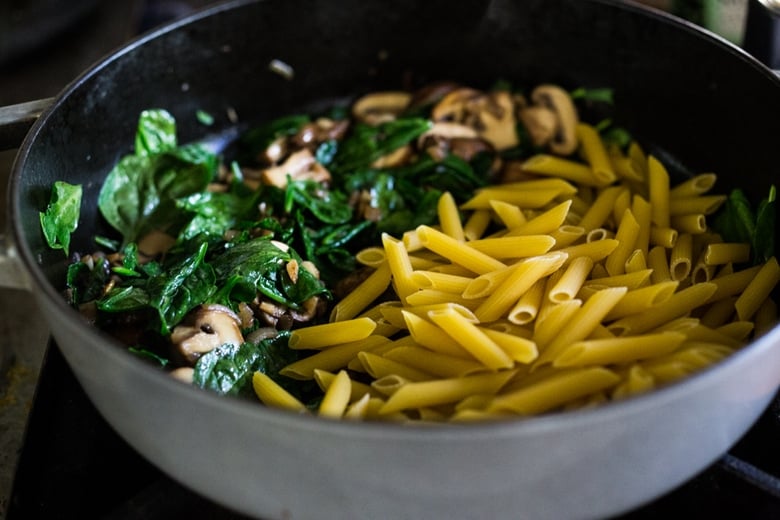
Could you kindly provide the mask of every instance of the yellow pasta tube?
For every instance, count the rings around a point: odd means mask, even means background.
[[[728,198],[724,195],[711,195],[707,196],[703,196],[680,198],[671,199],[669,207],[670,215],[680,215],[697,214],[710,215],[716,211]]]
[[[550,232],[550,236],[555,240],[555,247],[559,248],[563,248],[568,246],[579,240],[585,233],[585,231],[583,227],[571,225],[562,225],[557,229]]]
[[[688,198],[698,196],[708,192],[714,187],[717,177],[714,173],[702,173],[691,178],[683,182],[678,184],[670,189],[670,198]]]
[[[446,292],[458,293],[459,294],[463,292],[472,279],[467,277],[431,271],[413,271],[411,278],[416,285],[422,289],[431,289]]]
[[[633,195],[631,210],[639,228],[635,242],[635,248],[640,249],[646,256],[649,251],[650,232],[652,217],[652,207],[649,201],[639,195]]]
[[[370,247],[359,251],[355,257],[357,262],[363,265],[371,267],[378,267],[386,262],[386,256],[383,248],[379,247]]]
[[[603,240],[570,246],[563,248],[557,251],[567,254],[569,261],[573,261],[576,257],[587,256],[595,263],[599,262],[608,256],[618,247],[619,243],[617,239],[605,239]]]
[[[365,317],[342,321],[299,328],[292,331],[288,341],[289,349],[317,349],[365,339],[376,329],[376,323],[369,318]]]
[[[556,270],[564,263],[567,257],[561,253],[549,253],[545,255],[526,259],[518,263],[507,278],[500,283],[486,299],[474,312],[478,319],[482,322],[494,321],[504,316],[525,292],[538,280]]]
[[[761,336],[770,330],[776,325],[778,315],[776,303],[770,298],[769,297],[759,308],[754,315],[754,336],[757,338]]]
[[[350,402],[356,401],[366,394],[374,395],[373,389],[368,385],[354,380],[350,378]],[[318,385],[323,391],[327,391],[336,378],[337,374],[316,368],[314,371],[314,378]]]
[[[386,352],[384,357],[422,371],[441,377],[458,377],[485,371],[485,366],[477,361],[443,354],[420,347],[408,346],[401,346]]]
[[[602,140],[598,132],[593,126],[586,123],[581,122],[576,125],[576,133],[585,159],[590,165],[594,175],[600,185],[607,185],[617,180],[617,176],[612,166],[609,156]]]
[[[622,382],[616,386],[612,393],[612,399],[622,399],[631,396],[647,392],[655,388],[655,381],[653,377],[649,372],[639,365],[632,365],[627,372]]]
[[[615,307],[606,315],[605,320],[610,321],[634,314],[643,312],[654,306],[658,305],[668,300],[674,293],[678,287],[679,281],[669,281],[661,282],[626,292],[626,293],[617,306]]]
[[[494,342],[513,360],[525,364],[535,360],[538,355],[538,350],[535,343],[531,340],[515,335],[484,327],[478,327],[478,329]]]
[[[586,338],[592,333],[605,317],[623,297],[627,291],[625,287],[615,287],[599,291],[588,299],[574,314],[571,319],[561,328],[559,332],[543,350],[535,363],[534,367],[550,362],[557,357],[562,350],[572,343]]]
[[[514,204],[497,200],[490,201],[490,206],[493,211],[506,228],[510,229],[521,225],[527,221],[520,207]]]
[[[260,401],[269,406],[301,412],[307,411],[305,405],[279,385],[268,376],[261,372],[257,371],[253,373],[252,382],[253,390]]]
[[[628,273],[639,271],[640,272],[647,270],[647,264],[645,254],[642,249],[636,249],[630,253],[625,263],[625,272]]]
[[[510,368],[514,366],[513,360],[482,330],[471,321],[465,318],[460,314],[451,309],[429,311],[428,317],[449,335],[476,359],[489,368],[496,370],[506,368]]]
[[[359,352],[357,356],[366,371],[373,377],[377,379],[392,375],[400,376],[408,381],[419,381],[435,379],[433,375],[418,369],[409,366],[397,361],[369,352]]]
[[[452,356],[466,358],[471,358],[470,354],[465,350],[450,336],[440,328],[427,320],[409,311],[403,311],[403,315],[408,329],[411,335],[417,343],[433,351]]]
[[[624,213],[617,230],[616,237],[618,244],[616,248],[606,257],[605,266],[609,274],[613,276],[625,273],[625,263],[630,253],[634,250],[636,241],[639,231],[639,225],[629,208]]]
[[[432,289],[422,289],[407,297],[406,304],[412,306],[432,305],[448,303],[454,303],[470,309],[474,309],[480,304],[483,299],[467,297],[455,293]],[[473,283],[473,279],[466,289]]]
[[[574,299],[591,271],[594,262],[587,256],[583,256],[574,259],[566,268],[562,276],[552,288],[547,296],[552,302],[557,303]]]
[[[350,404],[347,408],[343,416],[344,419],[357,420],[365,419],[368,415],[369,405],[371,397],[368,393],[362,395],[362,397]]]
[[[411,294],[415,292],[416,288],[411,280],[413,270],[408,253],[402,242],[394,238],[385,232],[382,236],[382,240],[387,260],[392,276],[392,282],[396,292],[402,302]]]
[[[417,229],[418,235],[425,247],[435,252],[454,263],[462,266],[478,274],[481,274],[506,267],[506,265],[495,259],[428,226],[419,226]]]
[[[545,283],[545,279],[540,279],[527,291],[521,297],[515,306],[510,309],[507,317],[510,322],[520,325],[530,323],[535,319],[539,311],[544,293]]]
[[[662,246],[655,246],[649,251],[647,260],[648,266],[652,271],[651,278],[652,283],[660,283],[665,281],[672,280],[671,274],[669,270],[669,261],[668,261],[666,248]]]
[[[780,267],[775,257],[771,257],[760,269],[753,280],[752,280],[737,299],[735,303],[735,307],[739,320],[748,320],[753,316],[760,306],[769,296],[771,292],[780,280]]]
[[[487,238],[469,241],[467,245],[484,254],[500,260],[511,258],[523,258],[541,255],[549,251],[555,244],[555,239],[548,235],[523,235],[521,236],[505,236],[497,238]]]
[[[583,304],[581,300],[575,299],[551,306],[544,315],[538,316],[534,326],[532,338],[539,348],[543,348],[547,346],[564,326],[569,322]]]
[[[462,225],[460,214],[454,198],[451,193],[445,192],[439,198],[437,208],[438,219],[443,233],[459,241],[464,241],[465,237]]]
[[[747,262],[750,257],[750,245],[746,243],[713,243],[706,246],[703,256],[704,263],[710,265],[720,265],[730,263],[740,263]]]
[[[719,274],[708,282],[716,286],[716,290],[707,301],[712,302],[725,298],[738,295],[743,292],[748,285],[754,280],[762,266],[757,265],[727,274]]]
[[[337,322],[352,319],[367,307],[383,293],[387,290],[391,282],[391,275],[389,263],[384,262],[370,275],[346,296],[335,305],[330,315],[330,322]]]
[[[627,273],[615,276],[611,276],[595,278],[591,278],[584,283],[584,286],[617,287],[625,286],[629,290],[633,290],[647,285],[651,277],[653,270],[648,268],[644,270]]]
[[[670,257],[670,264],[669,269],[672,279],[676,281],[682,281],[690,275],[692,268],[692,236],[687,233],[680,234],[674,246],[671,250]]]
[[[509,190],[502,187],[494,188],[483,188],[477,191],[471,198],[461,205],[461,209],[468,210],[491,209],[491,201],[499,201],[515,205],[524,208],[532,209],[544,207],[552,201],[561,193],[561,189],[517,190]]]
[[[521,191],[534,190],[557,190],[561,196],[570,196],[579,192],[578,187],[561,178],[551,177],[543,178],[531,179],[505,183],[501,185],[501,188],[507,190],[517,190]]]
[[[602,190],[588,210],[583,216],[578,225],[582,227],[587,231],[600,227],[604,224],[614,208],[616,200],[626,188],[622,186],[612,186]]]
[[[392,394],[380,410],[381,415],[411,409],[415,409],[453,403],[472,395],[479,394],[496,394],[509,380],[515,374],[511,371],[503,371],[498,373],[480,374],[456,378],[451,378],[420,382],[411,382],[403,385]]]
[[[726,323],[732,319],[735,313],[735,309],[734,304],[736,300],[736,296],[729,297],[720,299],[708,305],[705,311],[701,314],[700,319],[702,325],[713,328],[717,327]]]
[[[704,234],[708,229],[706,218],[703,214],[688,214],[686,215],[672,215],[670,218],[670,225],[679,232],[694,234]]]
[[[608,184],[609,182],[597,177],[591,167],[584,164],[556,156],[545,154],[537,154],[523,162],[523,170],[534,174],[552,176],[588,186],[596,186]]]
[[[679,347],[686,339],[686,335],[678,332],[664,332],[655,334],[649,334],[637,336],[578,341],[565,348],[553,361],[553,366],[560,367],[567,367],[597,365],[606,365],[631,362],[636,360],[649,358],[670,353]]]
[[[651,222],[658,228],[670,228],[670,201],[669,197],[670,185],[670,181],[668,173],[663,164],[651,155],[647,159],[648,175],[648,185],[650,201],[652,208]]]
[[[650,244],[654,246],[661,246],[669,249],[673,247],[678,238],[678,231],[669,227],[661,227],[653,225],[650,231]]]
[[[371,350],[391,342],[383,336],[370,336],[365,339],[331,347],[294,362],[281,369],[279,373],[284,376],[299,380],[308,380],[314,378],[314,369],[329,371],[335,371],[346,366],[352,360],[356,357],[359,352]]]
[[[482,237],[486,231],[492,219],[492,215],[490,211],[486,209],[473,211],[466,221],[463,227],[464,235],[467,240],[474,240]]]
[[[567,200],[519,225],[510,228],[509,236],[520,235],[533,235],[548,234],[559,228],[565,221],[570,209],[572,202],[571,200]]]
[[[607,328],[618,336],[640,334],[672,320],[686,315],[696,308],[704,304],[716,290],[716,286],[710,282],[690,286],[681,290],[662,303],[640,314],[636,314],[622,318],[608,325]]]
[[[613,371],[599,367],[590,368],[573,369],[555,372],[550,376],[542,380],[509,393],[497,396],[487,410],[492,411],[508,410],[523,415],[531,415],[549,411],[561,406],[568,402],[612,387],[620,381],[620,377]]]
[[[345,370],[339,371],[334,380],[330,385],[325,393],[318,409],[318,415],[323,417],[340,418],[345,412],[350,400],[351,390],[351,385],[350,378]]]

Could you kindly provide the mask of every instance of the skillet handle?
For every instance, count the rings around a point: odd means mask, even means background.
[[[32,125],[45,110],[52,105],[54,98],[46,98],[38,100],[32,101],[1,107],[0,108],[0,151],[7,150],[19,147],[28,131]]]

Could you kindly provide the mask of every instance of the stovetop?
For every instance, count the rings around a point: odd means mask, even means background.
[[[101,518],[107,520],[193,518],[239,520],[245,517],[199,496],[168,477],[142,458],[114,432],[88,400],[55,344],[51,342],[45,359],[8,510],[7,520],[21,520],[29,518]],[[780,396],[773,403],[749,432],[721,459],[685,484],[648,505],[621,516],[619,520],[640,520],[672,517],[691,518],[759,520],[780,518],[780,451],[777,447],[780,436]]]
[[[48,342],[46,330],[37,326],[29,295],[3,292],[2,298],[14,303],[13,313],[0,309],[0,328],[5,341],[16,347],[18,362],[13,374],[19,395],[18,403],[7,403],[8,385],[0,384],[0,416],[11,408],[19,418],[19,452],[0,455],[0,468],[11,472],[12,486],[8,492],[0,488],[0,519],[50,518],[164,519],[191,517],[196,518],[243,519],[241,515],[208,501],[167,477],[139,455],[117,435],[92,406],[53,342]],[[761,519],[780,518],[780,397],[729,453],[682,486],[652,503],[620,517],[624,520],[657,518],[673,514],[678,517]],[[93,62],[143,30],[214,2],[203,0],[114,0],[98,3],[96,10],[49,45],[41,47],[10,63],[0,64],[0,106],[54,95]],[[0,153],[0,173],[6,175],[13,155]],[[27,383],[22,392],[18,387],[19,379]],[[7,426],[2,416],[0,429]],[[10,448],[0,441],[0,449]]]

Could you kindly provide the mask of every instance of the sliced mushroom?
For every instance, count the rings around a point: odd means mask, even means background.
[[[458,123],[472,128],[477,132],[478,136],[491,144],[495,150],[501,151],[516,146],[519,142],[517,138],[514,99],[508,91],[496,91],[488,94],[471,88],[459,88],[446,95],[432,108],[431,117],[436,122],[447,122]]]
[[[393,120],[408,107],[411,99],[411,94],[407,92],[397,91],[382,91],[368,94],[362,97],[355,102],[352,107],[352,113],[355,118],[360,121],[370,125],[376,125]]]
[[[180,367],[173,370],[169,373],[173,378],[188,384],[192,384],[194,377],[194,369],[191,367]]]
[[[558,125],[558,118],[555,112],[547,107],[541,106],[530,106],[519,111],[518,116],[523,125],[528,132],[534,146],[541,147],[545,146],[555,138]]]
[[[568,155],[576,151],[578,144],[576,133],[576,126],[579,120],[576,108],[569,94],[559,86],[547,84],[543,84],[535,88],[531,95],[531,99],[534,104],[550,109],[556,114],[558,122],[555,135],[549,144],[550,151],[562,155]]]
[[[175,244],[176,239],[170,235],[160,230],[153,230],[148,233],[139,239],[138,244],[138,251],[148,259],[153,258],[168,251],[169,248]],[[141,262],[146,259],[140,258]]]
[[[401,147],[378,158],[371,163],[371,167],[379,169],[386,168],[390,168],[400,166],[407,162],[413,153],[410,146],[406,145]]]
[[[188,315],[184,322],[175,327],[171,335],[171,340],[177,353],[188,363],[192,365],[204,354],[224,344],[240,345],[244,342],[240,327],[240,318],[230,309],[222,305],[211,304],[199,306]]]
[[[335,120],[327,118],[318,118],[318,119],[303,126],[290,140],[292,145],[297,148],[306,147],[314,149],[322,143],[331,140],[339,140],[344,136],[349,126],[349,120],[345,119],[339,120]]]
[[[271,185],[284,189],[287,185],[287,179],[288,175],[294,180],[312,180],[318,182],[329,182],[331,178],[330,172],[316,160],[311,151],[307,148],[302,148],[289,156],[281,165],[262,170],[262,181],[264,184]]]

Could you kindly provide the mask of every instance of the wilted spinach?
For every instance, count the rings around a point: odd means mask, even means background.
[[[39,214],[41,227],[48,245],[53,249],[63,249],[65,254],[68,255],[71,235],[77,228],[80,215],[80,209],[82,197],[82,189],[80,185],[74,185],[61,181],[55,181],[53,188],[50,202],[45,212]]]

